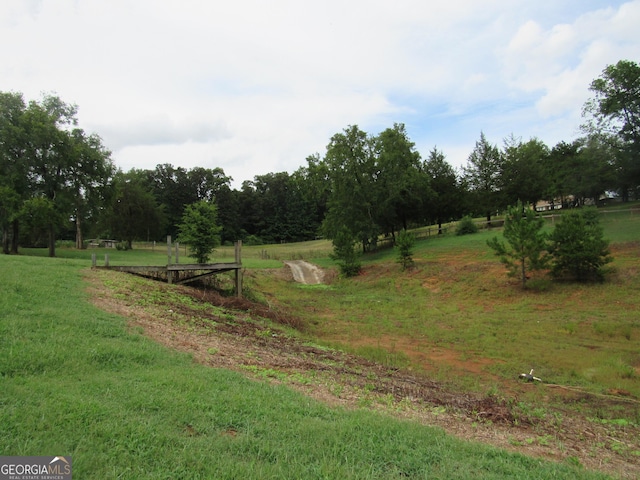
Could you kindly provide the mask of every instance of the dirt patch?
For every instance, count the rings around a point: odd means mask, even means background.
[[[490,377],[495,378],[487,372],[486,367],[495,364],[496,360],[490,359],[475,355],[465,354],[449,349],[432,346],[425,346],[422,341],[401,336],[395,337],[388,335],[381,335],[375,338],[361,337],[349,341],[350,346],[354,348],[370,347],[382,349],[388,352],[401,352],[409,358],[411,365],[415,365],[425,372],[433,372],[443,365],[452,370]],[[334,342],[339,344],[339,339],[335,338]]]
[[[578,461],[587,468],[601,470],[622,478],[640,478],[640,429],[631,425],[619,426],[589,421],[570,409],[529,412],[519,406],[518,399],[473,394],[459,391],[443,383],[431,380],[428,376],[371,362],[357,356],[305,342],[297,336],[288,334],[277,326],[302,327],[303,321],[286,312],[240,299],[222,297],[215,293],[138,279],[127,274],[93,269],[86,274],[93,302],[101,308],[128,318],[131,326],[141,328],[147,336],[171,348],[190,353],[201,364],[232,369],[268,381],[284,383],[326,403],[352,408],[365,407],[443,428],[448,432],[462,438],[479,441],[510,450],[558,461]],[[566,402],[603,402],[610,406],[610,400],[575,392],[566,398]],[[451,356],[444,348],[431,354],[442,357]],[[176,295],[189,300],[176,302]],[[543,388],[532,384],[522,388]],[[483,371],[480,361],[474,368]],[[454,363],[460,359],[446,358]]]

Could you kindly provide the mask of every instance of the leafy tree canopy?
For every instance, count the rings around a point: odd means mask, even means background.
[[[499,149],[488,141],[484,133],[485,132],[481,132],[481,136],[467,160],[467,164],[463,169],[466,183],[474,200],[474,206],[477,213],[482,213],[486,215],[487,223],[490,224],[492,213],[496,211],[500,206],[500,181],[501,163],[503,159]]]
[[[504,154],[504,160],[501,165],[500,182],[503,195],[503,201],[507,204],[513,204],[518,201],[524,204],[528,204],[534,207],[539,200],[543,199],[550,183],[550,174],[546,168],[549,149],[540,139],[533,138],[526,142],[512,136],[505,141]]]
[[[214,248],[220,244],[219,234],[221,229],[217,224],[217,209],[215,204],[203,200],[193,204],[188,205],[185,210],[180,227],[179,240],[188,244],[195,255],[197,263],[203,264],[208,263],[211,254]]]
[[[590,88],[595,97],[586,102],[582,115],[587,118],[587,122],[582,126],[589,136],[597,135],[605,139],[613,147],[618,150],[616,165],[617,171],[623,173],[618,175],[618,188],[625,201],[631,191],[637,191],[640,186],[640,65],[636,62],[625,60],[620,60],[614,65],[608,65],[603,71],[601,75],[591,83]]]
[[[591,83],[590,89],[596,96],[585,104],[585,115],[592,116],[596,123],[590,125],[599,131],[604,130],[617,134],[628,141],[634,143],[636,147],[640,147],[640,64],[627,60],[621,60],[616,64],[607,66],[603,71],[600,77],[596,79]]]
[[[444,153],[434,147],[430,152],[428,158],[425,160],[423,168],[429,178],[433,196],[428,200],[429,208],[428,216],[430,220],[437,222],[439,228],[437,233],[442,234],[442,226],[443,222],[450,221],[459,217],[464,208],[464,190],[456,172],[452,166],[447,162]]]

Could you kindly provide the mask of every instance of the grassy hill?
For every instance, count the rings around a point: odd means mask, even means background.
[[[402,274],[391,250],[366,257],[363,275],[350,281],[335,278],[329,286],[301,286],[286,279],[277,260],[303,257],[330,268],[326,243],[244,248],[248,293],[262,302],[251,311],[213,306],[183,289],[112,272],[88,272],[88,252],[61,251],[72,258],[0,257],[0,451],[4,455],[72,455],[77,478],[607,478],[582,467],[598,467],[617,476],[632,478],[639,473],[638,344],[640,329],[638,310],[640,220],[627,212],[603,218],[615,259],[605,285],[554,284],[541,278],[531,292],[521,292],[483,245],[496,232],[423,240],[416,246],[416,270]],[[163,263],[166,251],[112,252],[112,263]],[[552,462],[449,436],[442,428],[494,444],[499,431],[508,448],[559,459]],[[550,385],[521,385],[513,377],[532,368]],[[284,317],[301,319],[301,332],[279,326]],[[482,408],[505,407],[504,416],[482,417]],[[378,361],[373,364],[339,352],[336,346]],[[108,314],[96,298],[111,302]]]

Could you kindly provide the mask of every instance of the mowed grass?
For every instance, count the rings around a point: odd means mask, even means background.
[[[547,383],[581,388],[593,393],[621,392],[640,398],[640,215],[626,210],[600,216],[606,237],[610,240],[614,261],[607,265],[607,282],[587,284],[554,282],[538,274],[530,280],[530,289],[523,291],[517,279],[508,279],[505,269],[487,246],[486,240],[501,233],[500,228],[466,236],[447,236],[418,241],[415,248],[415,269],[402,273],[392,249],[363,256],[364,269],[361,275],[352,279],[338,279],[329,287],[297,286],[265,275],[255,274],[256,290],[267,291],[307,320],[309,331],[326,342],[367,355],[374,359],[426,371],[444,380],[456,382],[467,388],[494,390],[494,382],[512,381],[518,374],[532,370]],[[640,422],[640,411],[634,421]]]
[[[72,455],[74,479],[143,479],[147,478],[216,479],[292,479],[499,478],[510,479],[607,478],[569,464],[550,463],[453,438],[436,429],[364,411],[348,411],[328,407],[281,386],[253,381],[233,372],[209,368],[195,363],[190,356],[170,351],[129,328],[123,318],[99,310],[90,304],[82,272],[87,265],[85,260],[2,255],[0,263],[0,455]]]

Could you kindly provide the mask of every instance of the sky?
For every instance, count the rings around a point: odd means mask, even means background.
[[[293,174],[313,153],[324,155],[331,137],[353,124],[373,136],[401,122],[424,159],[435,146],[456,169],[464,165],[482,133],[499,148],[511,134],[526,141],[534,136],[550,146],[579,137],[583,103],[593,96],[588,87],[606,66],[622,60],[640,61],[640,1],[565,0],[385,0],[232,0],[2,0],[0,7],[0,91],[21,92],[27,102],[51,93],[78,107],[79,126],[88,132],[99,134],[119,169],[152,169],[165,162],[176,167],[223,168],[235,188],[258,175],[285,171]]]

